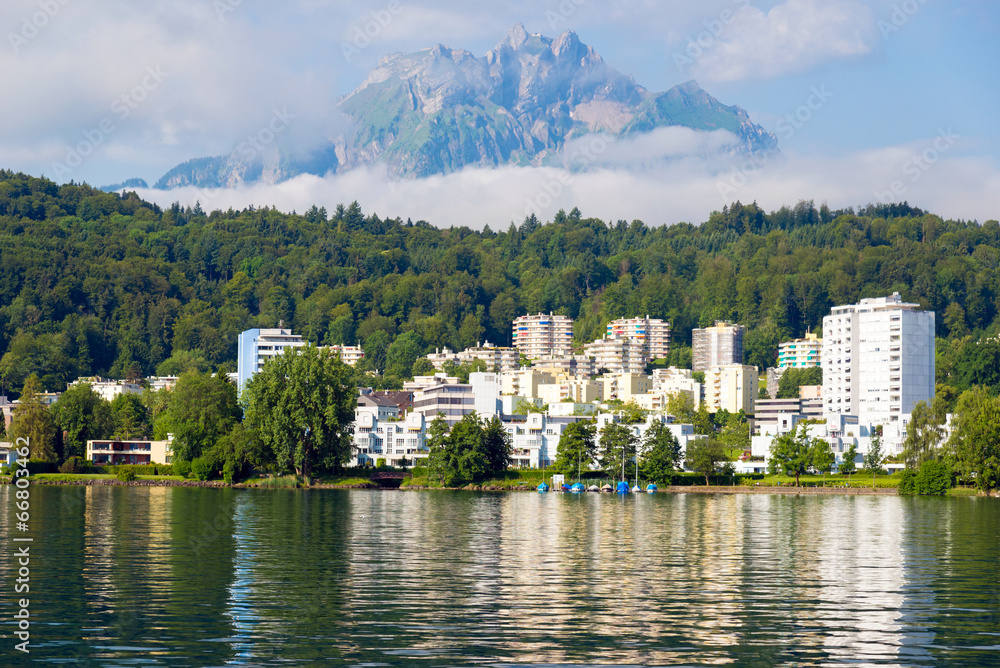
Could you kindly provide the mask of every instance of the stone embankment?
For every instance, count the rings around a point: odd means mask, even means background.
[[[733,494],[780,494],[803,495],[898,495],[898,489],[890,488],[828,487],[761,486],[749,486],[741,485],[728,487],[722,486],[712,486],[708,487],[694,486],[671,486],[660,488],[659,492],[678,493],[710,493]]]
[[[74,481],[54,480],[32,477],[31,482],[35,485],[70,486],[84,485],[89,486],[124,486],[147,487],[227,487],[226,483],[222,481],[172,480],[146,480],[122,481],[115,479],[92,479],[82,478]]]

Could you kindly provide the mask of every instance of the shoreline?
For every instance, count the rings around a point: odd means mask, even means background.
[[[49,480],[31,478],[31,485],[58,486],[171,487],[222,488],[275,490],[288,489],[351,489],[381,491],[432,491],[436,490],[486,492],[537,492],[534,486],[503,487],[494,485],[470,485],[463,487],[452,488],[417,486],[381,486],[374,482],[368,483],[343,485],[318,483],[307,486],[273,486],[250,483],[238,483],[230,485],[220,480],[207,481],[187,480],[148,480],[122,481],[114,479]],[[892,487],[804,487],[782,486],[693,486],[665,486],[658,489],[657,494],[730,494],[815,495],[878,496],[899,496],[898,488]],[[949,494],[945,496],[966,496],[978,498],[1000,498],[1000,491],[987,494],[977,492],[972,494]],[[0,484],[12,484],[12,478],[0,478]],[[551,494],[568,494],[568,492],[547,492]]]
[[[219,480],[208,481],[186,480],[146,480],[122,481],[115,479],[83,479],[71,481],[62,480],[31,479],[32,485],[59,486],[110,486],[133,487],[187,487],[253,489],[362,489],[388,491],[431,491],[436,490],[490,492],[537,492],[533,486],[504,487],[492,485],[473,485],[451,488],[416,486],[405,486],[401,487],[381,486],[376,483],[341,485],[317,483],[306,486],[273,486],[250,483],[237,483],[229,485]],[[655,493],[685,494],[770,494],[793,495],[851,495],[898,496],[898,488],[825,487],[757,486],[663,486]],[[11,479],[2,479],[0,484],[11,484]],[[548,492],[554,494],[562,494],[568,492]],[[585,492],[582,494],[594,494],[598,492]]]

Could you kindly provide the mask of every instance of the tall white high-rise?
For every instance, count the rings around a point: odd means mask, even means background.
[[[935,393],[935,312],[919,310],[919,305],[904,303],[898,292],[889,297],[864,299],[859,304],[834,307],[823,322],[823,386],[824,414],[828,416],[844,414],[857,416],[861,424],[887,424],[900,421],[902,415],[909,414],[919,401],[931,401]]]
[[[278,328],[269,329],[253,329],[242,332],[238,337],[237,384],[238,391],[242,392],[244,385],[257,373],[263,368],[264,363],[268,360],[282,355],[285,349],[291,347],[300,347],[306,345],[301,336],[292,334],[290,329]]]

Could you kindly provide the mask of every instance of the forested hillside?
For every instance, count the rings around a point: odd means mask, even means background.
[[[315,343],[363,343],[371,369],[386,370],[389,383],[410,373],[414,356],[437,347],[461,348],[483,340],[509,345],[511,319],[526,312],[551,311],[575,317],[577,343],[599,337],[608,319],[645,314],[670,320],[674,329],[674,362],[687,362],[692,328],[725,318],[748,326],[747,363],[772,366],[778,340],[818,327],[831,306],[895,292],[938,313],[938,378],[960,389],[975,383],[1000,387],[1000,344],[978,342],[1000,332],[1000,224],[945,220],[905,205],[871,206],[859,211],[832,211],[806,202],[771,213],[739,203],[711,215],[707,223],[649,227],[641,221],[608,223],[571,211],[544,225],[532,218],[500,231],[473,231],[482,221],[470,210],[467,227],[440,230],[427,223],[365,215],[356,204],[297,215],[264,209],[204,213],[200,207],[163,209],[138,199],[0,170],[0,373],[6,394],[15,398],[28,375],[37,372],[47,390],[63,390],[68,379],[95,374],[124,377],[234,364],[237,333],[251,327],[285,324]]]

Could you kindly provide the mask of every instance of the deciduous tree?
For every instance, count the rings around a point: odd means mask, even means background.
[[[642,454],[640,464],[643,477],[660,484],[668,483],[682,460],[681,447],[673,433],[664,422],[657,420],[646,430],[642,443]]]
[[[729,462],[724,443],[711,438],[694,440],[688,447],[685,460],[687,465],[693,470],[703,474],[705,478],[706,486],[710,484],[709,476],[718,473],[721,466]]]
[[[301,348],[287,348],[282,355],[267,362],[262,370],[247,383],[241,396],[245,425],[252,438],[258,438],[269,454],[268,459],[279,472],[293,472],[308,477],[315,471],[338,470],[350,460],[352,443],[352,426],[356,401],[352,370],[327,349],[306,346]]]
[[[167,392],[167,407],[156,422],[157,435],[173,434],[173,451],[175,459],[190,461],[205,454],[241,420],[242,412],[238,403],[235,385],[224,375],[205,373],[189,372],[181,375],[173,388]]]
[[[595,426],[594,422],[589,420],[570,423],[565,427],[559,440],[556,460],[554,466],[559,472],[568,475],[587,470],[596,457]]]
[[[36,374],[30,374],[25,382],[20,400],[8,430],[8,439],[15,444],[20,437],[29,441],[29,459],[56,463],[57,455],[54,448],[56,431],[55,422],[41,398],[42,386]]]

